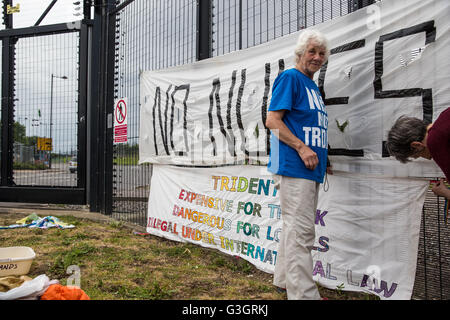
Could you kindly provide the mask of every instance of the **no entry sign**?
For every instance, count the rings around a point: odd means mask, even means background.
[[[114,144],[123,143],[127,143],[127,117],[128,111],[127,102],[127,98],[120,98],[115,101],[114,114]]]

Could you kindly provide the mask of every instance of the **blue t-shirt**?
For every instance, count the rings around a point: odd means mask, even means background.
[[[322,183],[326,171],[328,144],[328,138],[327,134],[328,120],[326,109],[319,90],[315,82],[295,68],[286,70],[275,79],[272,90],[272,97],[268,111],[286,110],[284,114],[283,121],[293,134],[297,137],[317,154],[319,163],[314,170],[307,169],[297,151],[278,139],[272,132],[271,137],[271,147],[268,168],[271,173],[287,176],[306,179],[315,181]]]

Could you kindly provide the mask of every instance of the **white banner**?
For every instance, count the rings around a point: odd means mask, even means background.
[[[313,27],[321,31],[328,37],[332,53],[327,64],[317,73],[315,79],[323,93],[329,116],[329,139],[331,160],[336,170],[387,176],[434,177],[443,175],[432,161],[418,160],[405,166],[388,157],[383,147],[388,131],[396,119],[403,114],[420,117],[432,121],[450,104],[450,19],[450,2],[446,0],[413,0],[409,1],[382,1],[358,11]],[[264,126],[273,81],[280,71],[294,66],[293,51],[299,32],[251,48],[186,65],[158,71],[145,71],[141,75],[140,162],[193,165],[234,164],[247,158],[265,164],[269,150],[268,132]]]
[[[316,219],[316,242],[319,249],[313,252],[314,264],[313,276],[318,282],[327,288],[355,291],[364,291],[376,294],[383,299],[411,299],[415,277],[421,217],[422,209],[429,183],[423,180],[407,178],[371,178],[353,173],[351,174],[337,174],[329,176],[329,192],[320,191]]]
[[[404,179],[369,179],[363,176],[340,174],[329,177],[329,192],[321,190],[315,219],[316,229],[316,239],[313,251],[314,265],[313,276],[320,285],[333,289],[370,292],[384,299],[410,299],[414,285],[421,212],[428,184],[422,180]],[[154,165],[148,209],[147,232],[176,241],[189,242],[215,249],[245,259],[263,271],[273,273],[277,257],[277,248],[282,229],[281,213],[278,194],[270,175],[264,167],[248,166],[233,166],[213,168],[183,168],[172,166]]]
[[[183,168],[171,166],[154,165],[148,209],[147,232],[177,241],[186,241],[217,249],[228,254],[239,256],[251,262],[263,271],[272,272],[276,259],[277,241],[280,230],[279,221],[280,217],[279,202],[271,175],[260,175],[260,168],[252,166],[239,166],[211,168]]]

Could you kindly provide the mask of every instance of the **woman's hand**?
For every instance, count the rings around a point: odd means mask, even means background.
[[[318,158],[316,153],[307,146],[303,145],[300,149],[299,147],[298,153],[305,165],[307,169],[313,170],[315,169],[319,162]]]
[[[444,182],[445,181],[444,178],[441,178],[432,188],[432,190],[435,195],[444,197],[448,199],[450,199],[450,189],[447,188]]]

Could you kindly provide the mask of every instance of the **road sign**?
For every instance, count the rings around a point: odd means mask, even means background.
[[[50,138],[46,138],[38,137],[37,140],[37,149],[43,151],[52,151],[52,139]]]
[[[120,98],[115,101],[114,116],[114,144],[123,143],[127,143],[127,115],[128,113],[127,98]]]

